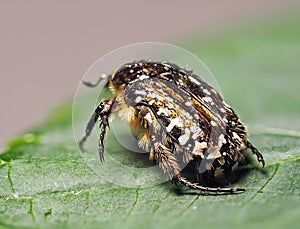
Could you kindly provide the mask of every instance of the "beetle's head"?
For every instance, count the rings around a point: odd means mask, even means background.
[[[117,87],[122,85],[124,86],[134,81],[141,80],[146,79],[144,78],[149,78],[149,74],[151,73],[147,65],[148,62],[144,60],[139,60],[141,61],[136,61],[125,64],[118,69],[112,76],[112,81]]]

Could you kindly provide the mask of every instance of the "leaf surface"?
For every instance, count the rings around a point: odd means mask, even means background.
[[[236,195],[207,195],[192,191],[187,194],[179,194],[176,187],[169,182],[147,187],[123,187],[112,184],[91,170],[78,150],[73,137],[71,117],[72,107],[68,104],[57,109],[49,120],[31,132],[15,138],[8,143],[9,147],[0,157],[0,228],[160,228],[231,227],[242,226],[248,228],[262,227],[267,228],[297,228],[300,211],[300,123],[299,115],[300,107],[299,91],[300,79],[300,42],[299,16],[294,16],[279,22],[270,22],[264,25],[250,25],[213,38],[199,40],[197,36],[179,44],[198,55],[211,69],[222,89],[225,99],[236,111],[248,127],[251,141],[265,157],[266,167],[262,170],[253,165],[246,177],[233,185],[245,188],[247,192]],[[143,155],[119,154],[114,137],[110,133],[106,144],[121,162],[133,165],[144,159]],[[113,168],[105,167],[104,174],[113,174]],[[91,144],[97,142],[90,140]]]

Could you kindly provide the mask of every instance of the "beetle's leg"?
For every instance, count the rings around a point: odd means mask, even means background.
[[[136,104],[134,108],[145,107],[140,109],[139,113],[142,123],[146,123],[145,127],[148,127],[148,132],[143,135],[146,135],[145,139],[140,139],[140,146],[146,146],[150,145],[150,152],[149,159],[154,159],[155,161],[166,175],[171,178],[179,172],[179,167],[176,159],[174,155],[175,147],[173,145],[171,149],[165,145],[164,136],[168,136],[168,134],[165,130],[164,126],[159,118],[153,110],[150,104],[145,101]]]
[[[111,113],[115,101],[115,97],[111,99],[105,100],[100,103],[95,110],[86,126],[85,132],[85,136],[83,137],[79,143],[79,146],[82,151],[83,149],[83,144],[89,136],[95,124],[100,117],[100,123],[101,131],[99,141],[99,147],[98,149],[101,162],[105,161],[104,160],[104,145],[103,143],[106,132],[107,127],[109,127],[108,119]]]
[[[200,185],[196,183],[194,183],[183,177],[179,174],[172,178],[172,182],[176,183],[174,184],[180,183],[190,188],[195,189],[206,192],[228,192],[230,193],[243,192],[246,190],[241,188],[236,188],[218,187],[209,187]]]
[[[161,142],[157,141],[154,144],[153,148],[154,154],[153,158],[154,158],[156,162],[165,174],[170,178],[171,178],[176,174],[178,174],[180,170],[177,159],[175,157],[173,153],[172,155],[172,150],[163,145]],[[155,141],[155,139],[153,137],[151,141]]]
[[[86,82],[88,81],[82,81],[83,84],[89,87],[97,87],[102,80],[107,79],[105,80],[111,79],[112,75],[110,75],[102,74],[99,78],[96,83]]]
[[[247,144],[247,148],[251,149],[252,153],[256,155],[258,162],[262,165],[262,169],[265,165],[265,162],[262,154],[260,153],[259,152],[248,140]]]
[[[101,116],[101,121],[99,127],[101,128],[99,140],[98,145],[98,150],[101,163],[102,162],[104,162],[104,140],[107,128],[109,128],[109,125],[108,118],[110,114],[105,115]]]
[[[85,131],[85,136],[81,139],[79,143],[79,147],[81,151],[84,151],[83,146],[84,143],[89,136],[93,128],[99,117],[99,114],[95,111],[90,118],[86,126]]]

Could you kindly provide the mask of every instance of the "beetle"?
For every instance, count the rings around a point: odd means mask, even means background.
[[[136,60],[125,64],[111,74],[105,75],[106,85],[112,93],[113,97],[101,101],[92,114],[86,126],[85,133],[78,146],[83,150],[83,145],[90,134],[96,122],[100,120],[99,154],[101,162],[104,162],[104,141],[106,132],[109,127],[109,119],[111,115],[115,114],[128,124],[132,131],[139,133],[138,138],[139,147],[149,152],[149,159],[155,161],[171,181],[176,184],[180,183],[190,188],[208,192],[227,192],[232,193],[241,192],[245,189],[210,185],[206,185],[205,178],[214,179],[223,179],[225,174],[230,173],[246,163],[243,153],[246,149],[250,149],[263,168],[265,164],[263,156],[247,139],[245,127],[234,111],[222,98],[216,90],[191,71],[186,70],[173,63],[145,60]],[[190,167],[197,178],[197,182],[183,175],[182,170]],[[83,82],[87,86],[96,87],[102,79],[95,83]]]

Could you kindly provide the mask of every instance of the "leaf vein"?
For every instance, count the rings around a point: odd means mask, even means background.
[[[32,218],[33,221],[36,222],[35,216],[33,210],[33,197],[29,199],[29,208],[28,213]]]
[[[171,192],[169,191],[165,196],[164,198],[160,198],[158,201],[159,205],[158,203],[157,207],[155,207],[152,213],[153,216],[159,209],[162,205],[163,201],[163,200],[167,199],[169,195]]]
[[[138,187],[137,186],[135,199],[130,209],[126,215],[125,215],[124,219],[125,221],[129,218],[136,206],[139,198],[140,187]]]
[[[245,201],[242,205],[243,206],[249,203],[255,199],[258,194],[262,192],[265,187],[270,183],[279,170],[280,164],[281,163],[277,163],[275,166],[274,172],[272,174],[267,180],[249,199]]]
[[[186,208],[181,211],[176,215],[177,217],[181,216],[189,209],[190,209],[199,198],[201,195],[201,193],[198,193],[197,195],[190,203]]]
[[[255,135],[267,135],[274,136],[285,137],[300,138],[300,133],[297,131],[283,129],[267,127],[260,128],[262,127],[258,127],[256,128],[257,132],[252,134]]]
[[[11,169],[12,167],[10,163],[8,162],[7,161],[8,168],[7,172],[7,176],[10,186],[12,193],[15,193],[15,190],[13,182],[11,176]]]

